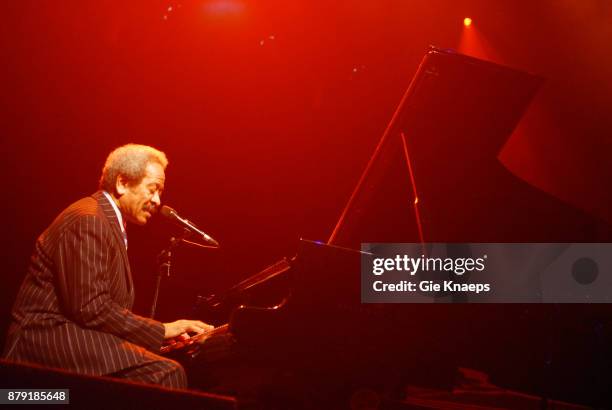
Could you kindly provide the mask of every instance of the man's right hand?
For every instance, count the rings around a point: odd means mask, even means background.
[[[186,320],[182,319],[174,322],[168,323],[163,323],[165,331],[164,339],[168,339],[173,338],[183,334],[191,332],[200,334],[214,329],[214,326],[205,323],[197,320]]]

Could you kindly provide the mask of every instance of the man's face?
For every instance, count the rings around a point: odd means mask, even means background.
[[[131,186],[126,183],[120,176],[117,182],[117,191],[120,195],[118,201],[123,215],[131,222],[140,225],[146,224],[149,218],[159,209],[161,201],[160,198],[164,188],[165,176],[163,167],[159,163],[151,162],[145,167],[146,174],[139,184]]]

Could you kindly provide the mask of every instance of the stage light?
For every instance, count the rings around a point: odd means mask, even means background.
[[[472,22],[472,19],[468,17],[466,17],[465,19],[464,17],[463,23],[465,27],[467,27],[471,26]]]
[[[211,15],[222,16],[233,16],[239,15],[244,12],[246,7],[244,2],[240,0],[210,0],[204,4],[204,8],[206,12]]]

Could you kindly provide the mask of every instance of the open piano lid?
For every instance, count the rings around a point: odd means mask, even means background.
[[[542,83],[542,79],[537,76],[453,52],[431,47],[422,61],[337,223],[327,243],[359,249],[362,242],[415,242],[495,240],[497,236],[474,232],[470,224],[492,205],[488,201],[509,185],[507,172],[497,160],[497,155],[517,124]]]

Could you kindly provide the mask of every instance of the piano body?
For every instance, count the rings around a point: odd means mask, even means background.
[[[207,360],[205,347],[187,364],[194,386],[211,386],[210,375],[219,370],[241,385],[270,406],[298,397],[302,401],[306,390],[324,402],[344,395],[338,391],[366,386],[386,391],[407,382],[438,387],[451,387],[457,366],[464,365],[488,371],[498,383],[544,394],[541,382],[552,367],[544,365],[560,308],[545,305],[413,304],[360,304],[360,244],[367,242],[609,242],[612,235],[602,224],[516,178],[496,158],[544,80],[536,76],[433,47],[426,54],[327,242],[300,240],[296,257],[282,260],[219,295],[199,299],[199,316],[214,323],[227,322],[236,339],[229,357]],[[563,321],[584,317],[584,312],[574,307],[563,312]]]

